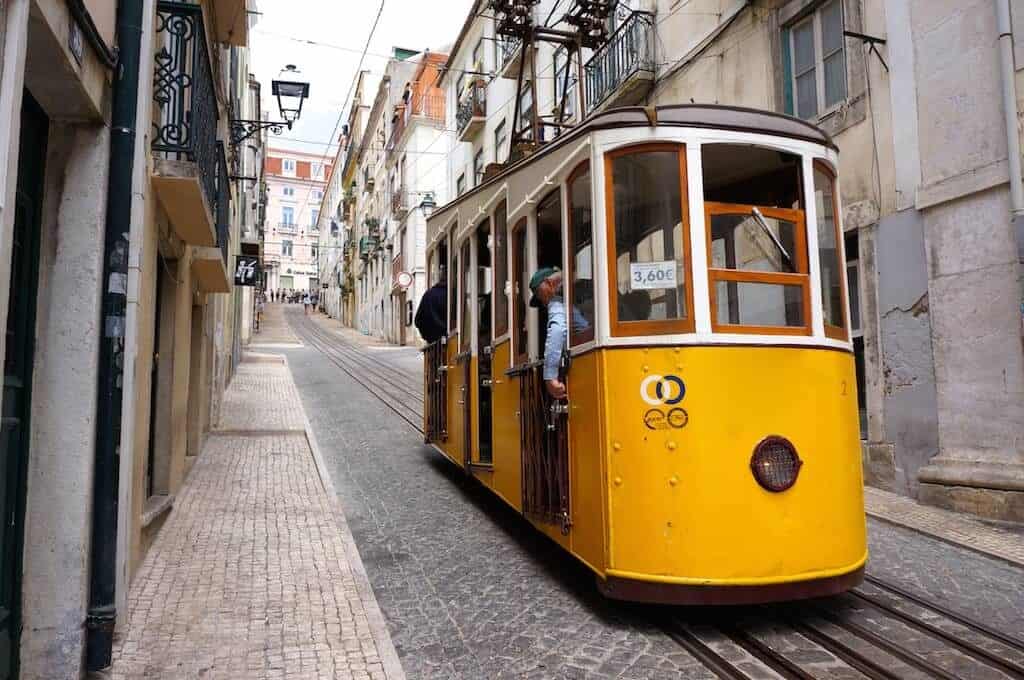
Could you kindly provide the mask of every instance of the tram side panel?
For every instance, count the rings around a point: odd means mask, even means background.
[[[462,455],[464,419],[464,408],[460,401],[462,400],[464,379],[460,365],[455,362],[459,351],[458,336],[452,336],[447,343],[446,351],[447,383],[447,439],[438,445],[443,453],[456,464],[462,465]]]
[[[570,535],[572,552],[597,573],[603,573],[607,559],[606,550],[606,457],[603,443],[605,439],[605,408],[607,393],[605,389],[603,360],[606,352],[598,349],[574,358],[568,376],[570,413],[568,421],[569,433],[570,501],[572,524]]]
[[[867,558],[853,355],[820,349],[725,347],[611,349],[607,360],[608,384],[614,386],[608,417],[610,573],[627,578],[696,585],[748,585],[823,578],[855,571]],[[754,448],[769,435],[780,435],[793,443],[803,463],[794,486],[776,494],[760,487],[749,466]]]
[[[493,466],[492,489],[510,505],[520,512],[522,511],[521,459],[521,448],[520,425],[517,413],[519,401],[519,377],[504,374],[510,363],[511,342],[505,341],[496,347],[494,352],[493,373]]]

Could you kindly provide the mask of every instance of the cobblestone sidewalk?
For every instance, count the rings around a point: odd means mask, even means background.
[[[263,318],[258,332],[253,334],[251,342],[255,345],[296,345],[301,343],[294,334],[282,315],[286,307],[295,307],[302,311],[302,305],[293,305],[289,303],[266,303]]]
[[[288,368],[280,357],[250,355],[241,365],[226,395],[221,429],[209,438],[172,512],[131,585],[127,622],[116,636],[111,678],[184,679],[344,678],[386,680],[405,678],[329,479],[321,482],[322,465],[316,460],[305,430],[307,421]]]

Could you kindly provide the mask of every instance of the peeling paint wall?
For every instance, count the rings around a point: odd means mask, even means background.
[[[892,444],[895,464],[893,490],[912,496],[917,496],[917,472],[938,451],[936,392],[931,341],[931,327],[923,220],[919,212],[911,209],[881,219],[876,232],[877,258],[879,337],[884,416],[886,420],[885,440]]]

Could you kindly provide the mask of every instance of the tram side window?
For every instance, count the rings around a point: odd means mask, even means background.
[[[613,188],[608,194],[613,204],[613,220],[609,227],[609,241],[615,244],[611,304],[613,333],[617,335],[636,335],[667,332],[684,332],[693,328],[689,280],[688,247],[689,239],[684,210],[682,189],[685,185],[685,149],[675,145],[646,145],[638,148],[615,152],[609,157],[607,172]]]
[[[548,267],[562,268],[562,213],[561,190],[556,188],[538,203],[537,214],[537,249],[538,270]],[[546,342],[548,317],[546,307],[542,306],[538,309],[539,315],[539,342],[538,347],[543,348]]]
[[[472,346],[471,331],[472,333],[471,318],[473,301],[472,296],[472,287],[471,252],[470,247],[471,241],[468,237],[462,244],[459,256],[460,274],[460,296],[462,301],[460,322],[460,348],[462,352],[470,350]]]
[[[509,328],[508,315],[509,308],[507,290],[508,268],[507,215],[507,204],[503,201],[498,206],[495,212],[493,223],[494,227],[493,239],[494,247],[494,259],[493,268],[494,274],[493,301],[495,324],[494,335],[497,339],[507,333]]]
[[[839,247],[840,237],[836,215],[836,203],[834,187],[835,177],[829,168],[817,160],[814,165],[814,184],[817,218],[818,253],[821,276],[821,293],[826,334],[830,337],[846,340],[843,278],[844,269]]]
[[[449,335],[453,336],[457,333],[458,327],[458,303],[459,299],[458,294],[459,289],[458,280],[459,273],[458,262],[458,252],[453,244],[450,260],[451,264],[448,270],[448,274],[449,288],[448,292],[449,310]]]
[[[489,219],[485,219],[477,228],[477,281],[476,298],[478,347],[481,352],[484,347],[491,345],[491,300],[492,286],[491,249],[492,243],[491,224]]]
[[[528,325],[527,304],[530,294],[528,285],[531,274],[527,269],[528,265],[527,250],[527,220],[523,217],[512,230],[513,282],[513,350],[516,364],[526,363],[528,357]]]
[[[810,333],[809,284],[805,226],[800,187],[800,158],[794,155],[751,146],[722,144],[703,146],[706,221],[709,241],[709,273],[713,329],[727,332],[770,332],[777,328]]]
[[[586,322],[586,328],[577,328],[576,324],[570,324],[570,346],[575,346],[594,339],[595,314],[592,213],[589,163],[586,163],[573,173],[569,181],[570,215],[570,233],[572,241],[572,249],[569,264],[571,270],[569,278],[570,288],[569,292],[573,307],[578,311]]]

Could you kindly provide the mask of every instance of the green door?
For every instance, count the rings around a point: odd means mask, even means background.
[[[18,641],[21,627],[20,612],[21,587],[20,582],[26,476],[29,436],[28,422],[33,363],[33,344],[37,293],[40,220],[44,166],[49,119],[26,90],[21,113],[21,131],[11,261],[11,276],[4,362],[4,386],[2,404],[2,434],[0,438],[0,509],[3,520],[0,524],[0,680],[16,677]]]

